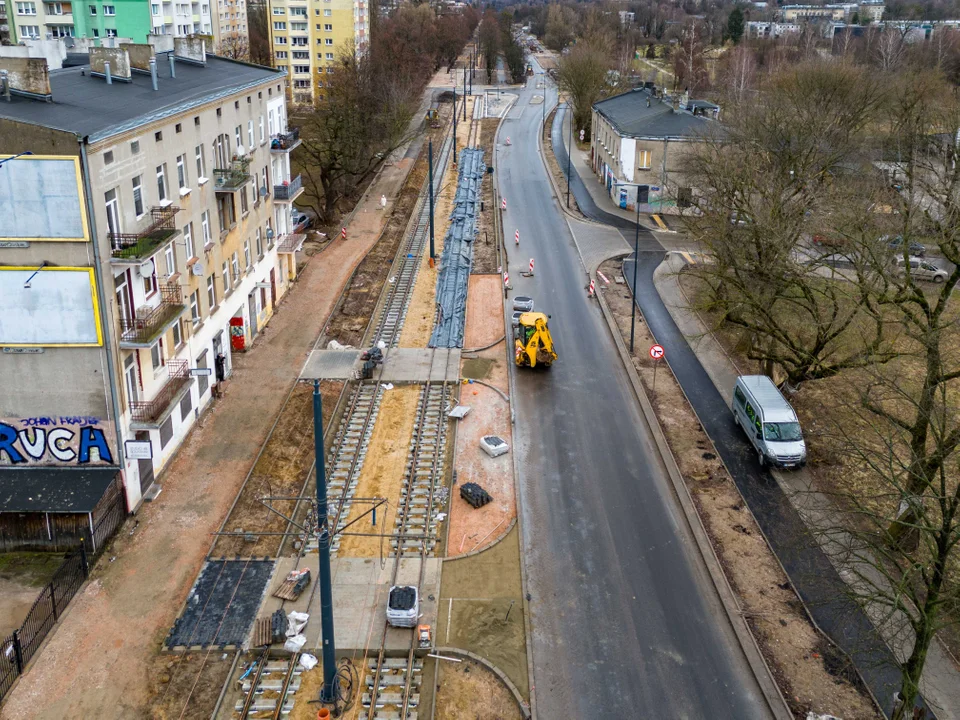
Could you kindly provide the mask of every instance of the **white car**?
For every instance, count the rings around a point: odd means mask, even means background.
[[[947,271],[922,258],[911,256],[908,261],[910,268],[910,274],[914,277],[921,280],[928,280],[937,284],[945,282],[949,275]],[[904,272],[904,260],[902,256],[898,256],[895,260],[896,267],[902,275]]]

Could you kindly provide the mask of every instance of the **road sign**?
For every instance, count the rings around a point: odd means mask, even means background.
[[[580,142],[583,142],[585,137],[585,132],[582,128],[579,132],[579,136]]]
[[[210,368],[201,368],[191,368],[190,371],[191,376],[210,376],[213,374],[213,370]]]
[[[664,348],[656,343],[650,348],[649,353],[651,357],[656,360],[661,359],[664,355]]]

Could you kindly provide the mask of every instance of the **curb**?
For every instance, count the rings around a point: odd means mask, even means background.
[[[433,651],[437,654],[456,656],[469,659],[483,666],[487,669],[494,673],[503,684],[512,694],[519,707],[522,716],[524,720],[528,720],[532,717],[530,708],[514,684],[505,673],[486,659],[470,651],[462,649],[450,647],[435,647]]]
[[[725,575],[680,472],[674,455],[667,442],[657,417],[624,344],[615,320],[612,316],[602,293],[597,293],[600,308],[617,347],[618,352],[642,411],[645,420],[650,429],[688,525],[740,647],[770,711],[779,720],[790,720],[793,716],[779,688],[773,680],[772,674],[753,635],[744,621],[741,609]]]
[[[448,556],[442,559],[443,562],[453,562],[469,558],[474,557],[492,548],[500,543],[510,532],[517,524],[517,519],[515,516],[511,521],[506,530],[485,547],[470,551],[461,555],[452,556]]]

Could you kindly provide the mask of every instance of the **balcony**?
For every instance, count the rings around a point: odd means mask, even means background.
[[[285,153],[291,151],[301,144],[299,133],[299,128],[292,128],[286,133],[279,133],[271,140],[270,147],[271,152],[276,153]]]
[[[154,398],[149,401],[130,401],[131,417],[133,423],[138,423],[142,425],[155,426],[162,423],[189,389],[191,378],[187,360],[168,360],[166,365],[168,373],[168,379]]]
[[[302,182],[302,178],[300,174],[283,184],[274,186],[274,202],[293,202],[303,191]]]
[[[181,210],[175,204],[165,207],[150,207],[150,224],[139,233],[106,233],[110,243],[110,261],[116,265],[140,263],[153,255],[178,234],[175,215]]]
[[[120,327],[119,346],[124,349],[133,349],[148,348],[174,324],[187,307],[184,303],[180,286],[176,284],[163,284],[158,288],[161,295],[161,302],[155,307],[132,318],[120,318],[119,323]]]
[[[225,168],[218,168],[214,169],[215,184],[214,188],[216,192],[235,192],[242,188],[246,183],[250,181],[251,177],[248,171],[250,160],[246,157],[242,158],[234,158],[229,167]]]

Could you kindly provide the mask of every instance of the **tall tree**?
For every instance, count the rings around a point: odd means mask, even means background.
[[[272,66],[273,56],[271,51],[267,9],[267,2],[261,1],[248,3],[247,14],[250,62],[265,66]]]
[[[729,15],[726,27],[726,35],[734,44],[738,44],[743,36],[745,28],[745,20],[743,11],[739,6],[735,6]]]
[[[709,79],[705,61],[706,45],[704,41],[702,24],[696,20],[690,20],[683,27],[679,41],[674,49],[674,64],[675,86],[694,93],[706,86]]]
[[[557,76],[559,87],[570,99],[573,109],[574,131],[584,130],[589,136],[592,119],[592,105],[608,93],[609,87],[608,79],[611,66],[611,60],[606,50],[592,45],[586,42],[580,42],[571,49],[569,53],[560,58],[557,68]]]

